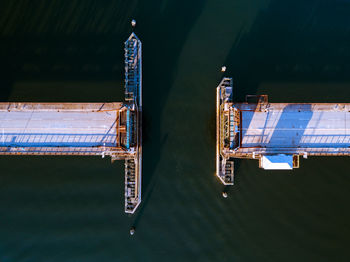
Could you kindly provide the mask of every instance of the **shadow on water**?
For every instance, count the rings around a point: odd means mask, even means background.
[[[167,140],[168,134],[162,132],[161,128],[163,113],[163,109],[167,101],[168,96],[176,74],[176,67],[179,56],[185,42],[186,38],[205,4],[205,1],[196,0],[196,2],[186,6],[186,10],[177,2],[168,2],[164,5],[161,0],[157,6],[162,6],[161,10],[154,10],[153,5],[145,4],[142,14],[136,17],[137,20],[142,21],[142,26],[138,27],[136,33],[139,34],[143,42],[143,117],[144,121],[143,130],[145,134],[145,139],[143,142],[143,163],[142,194],[143,200],[135,217],[134,226],[136,227],[142,215],[150,197],[157,179],[154,177],[157,166],[161,158],[164,146]]]
[[[290,147],[294,148],[296,147],[300,147],[301,140],[310,121],[314,113],[311,110],[311,104],[304,104],[302,110],[297,113],[295,111],[295,107],[288,105],[284,108],[280,116],[269,141],[269,142],[277,147]],[[298,115],[296,120],[295,118],[296,114],[300,114],[301,116]],[[292,140],[286,140],[287,137]],[[266,123],[267,121],[270,119],[266,119]]]
[[[30,2],[24,1],[19,1],[15,4],[5,0],[1,4],[0,14],[2,18],[0,22],[0,68],[1,72],[0,87],[0,101],[16,100],[16,97],[10,97],[12,89],[19,83],[34,83],[35,91],[39,82],[44,87],[40,89],[38,97],[31,97],[31,91],[22,97],[27,100],[51,102],[69,101],[74,102],[122,101],[123,97],[124,54],[123,44],[131,30],[130,21],[132,13],[136,11],[137,0],[127,1],[98,2],[89,0],[81,2],[73,0],[67,6],[58,1],[47,3],[43,1],[34,8]],[[109,89],[105,89],[102,82],[113,81],[121,84]],[[99,87],[94,90],[88,86],[92,82],[97,82]],[[44,88],[47,83],[55,83],[55,89]],[[75,85],[70,84],[75,81]],[[25,89],[29,88],[25,84]]]
[[[348,44],[350,40],[350,25],[346,23],[350,7],[348,3],[338,1],[338,5],[334,5],[332,1],[311,1],[300,4],[290,4],[277,1],[272,1],[267,9],[260,13],[250,31],[241,37],[239,44],[233,46],[227,58],[226,63],[234,79],[235,93],[241,101],[248,94],[255,94],[260,84],[267,81],[293,81],[326,82],[332,81],[339,82],[349,81],[350,61],[350,48]],[[292,14],[295,19],[290,19]],[[317,99],[317,91],[314,98]],[[324,40],[327,34],[327,41]]]
[[[2,71],[0,82],[0,101],[7,101],[8,98],[11,92],[13,81],[13,72],[11,72],[11,70],[6,69],[5,66],[4,67],[0,67],[1,73]]]
[[[59,89],[63,90],[68,83],[73,82],[80,82],[84,81],[84,83],[114,81],[122,83],[124,71],[123,54],[123,43],[127,37],[127,34],[118,33],[108,37],[103,35],[65,36],[51,36],[53,35],[41,36],[32,35],[9,37],[0,37],[0,48],[7,51],[1,56],[3,58],[1,65],[2,72],[6,71],[1,80],[1,101],[8,101],[11,90],[16,83],[39,83],[43,86],[47,83],[56,83],[56,89],[45,90],[45,87],[42,88],[42,95],[46,101],[66,101],[87,102],[86,97],[88,92],[93,92],[93,90],[88,90],[88,86],[78,94],[72,86],[71,92],[58,92]],[[94,92],[94,101],[88,102],[103,101],[122,101],[123,85],[115,86],[112,94],[104,92],[100,89],[101,92]]]
[[[258,112],[244,112],[245,117],[243,121],[243,134],[242,133],[244,147],[253,147],[257,146],[283,148],[295,148],[300,147],[302,137],[313,115],[313,111],[311,109],[311,104],[302,104],[299,109],[292,105],[285,106],[281,112],[277,111],[273,112],[269,111],[264,115],[264,119],[254,115],[262,113]],[[258,135],[250,132],[251,124],[253,120],[253,127],[260,128],[262,129],[262,133]],[[264,121],[263,125],[259,125],[259,120]],[[245,119],[249,119],[251,121],[244,121]]]

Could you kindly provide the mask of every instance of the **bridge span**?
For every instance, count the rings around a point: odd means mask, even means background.
[[[299,167],[299,157],[318,156],[329,156],[350,155],[350,104],[338,103],[269,103],[267,95],[253,96],[247,96],[245,103],[235,102],[233,98],[233,87],[231,78],[224,78],[217,88],[217,138],[216,161],[216,174],[224,185],[232,185],[234,181],[234,158],[258,159],[260,168],[267,169],[291,169]]]
[[[11,103],[0,103],[0,155],[81,155],[110,156],[112,161],[121,159],[125,160],[125,213],[134,213],[141,201],[142,151],[142,67],[141,42],[133,32],[125,43],[125,102],[99,103]]]

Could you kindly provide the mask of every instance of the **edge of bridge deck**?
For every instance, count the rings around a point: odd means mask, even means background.
[[[121,109],[125,103],[119,102],[95,103],[75,103],[71,102],[59,103],[51,103],[41,102],[37,103],[31,102],[0,102],[0,111],[13,112],[22,111],[20,112],[31,111],[37,111],[35,112],[43,111],[50,112],[54,111],[59,112],[65,111],[78,112],[101,112],[117,110]]]

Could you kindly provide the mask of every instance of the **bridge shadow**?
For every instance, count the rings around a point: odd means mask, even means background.
[[[261,112],[243,112],[243,123],[245,118],[250,120],[248,124],[244,124],[244,131],[242,135],[243,141],[243,147],[252,147],[275,148],[297,148],[301,147],[301,140],[310,121],[313,115],[311,108],[311,104],[302,104],[297,107],[292,105],[286,105],[283,109],[283,111],[268,111],[267,113]],[[261,129],[263,134],[256,134],[256,129]]]
[[[303,104],[300,109],[296,109],[295,106],[288,105],[282,110],[281,114],[275,127],[271,126],[274,130],[271,136],[271,138],[266,140],[266,144],[267,142],[270,147],[301,148],[301,140],[310,121],[313,115],[310,104]]]
[[[96,102],[123,101],[123,85],[111,87],[111,83],[122,83],[124,72],[123,44],[128,34],[118,33],[109,36],[90,34],[82,36],[69,36],[65,35],[57,36],[53,34],[41,35],[19,35],[14,37],[0,36],[0,48],[5,51],[0,55],[1,59],[0,66],[2,73],[2,78],[0,79],[1,101],[10,101],[57,102]]]
[[[136,31],[143,43],[143,166],[142,189],[142,201],[134,218],[133,226],[137,227],[147,206],[159,176],[162,174],[162,170],[157,170],[158,165],[165,149],[165,144],[169,135],[161,130],[162,122],[164,117],[163,110],[167,102],[170,90],[176,75],[176,70],[179,57],[188,35],[201,12],[206,2],[197,0],[190,5],[186,5],[185,11],[177,2],[168,2],[163,10],[158,13],[153,7],[155,5],[144,4],[144,12],[135,18],[143,23],[142,27],[138,27]],[[159,6],[164,6],[160,2],[159,0]],[[177,14],[181,13],[181,17]]]
[[[7,101],[8,98],[11,92],[13,83],[14,81],[13,72],[4,66],[0,66],[0,71],[1,69],[2,74],[0,74],[2,76],[0,79],[0,91],[1,89],[0,96],[0,101]]]

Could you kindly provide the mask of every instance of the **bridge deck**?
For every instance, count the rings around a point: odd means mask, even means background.
[[[18,152],[22,152],[30,150],[43,152],[43,149],[48,152],[63,151],[72,152],[79,148],[87,154],[96,154],[99,150],[93,147],[101,146],[110,147],[115,147],[117,132],[116,126],[117,112],[122,107],[122,103],[0,103],[0,151],[9,153],[16,148],[23,148]]]
[[[268,149],[289,148],[346,148],[350,146],[350,133],[349,126],[350,120],[349,105],[345,104],[270,104],[266,110],[259,111],[255,110],[256,105],[245,104],[241,104],[236,107],[242,110],[241,123],[241,148],[247,148],[255,147]]]
[[[234,103],[232,89],[232,78],[224,78],[217,87],[216,106],[216,121],[217,125],[216,136],[216,175],[224,185],[233,185],[234,175],[234,158],[259,159],[259,167],[266,169],[290,169],[299,167],[299,157],[316,156],[350,156],[350,104],[338,103],[269,103],[267,95],[248,96],[247,101],[254,97],[256,98],[255,103]]]
[[[93,155],[110,156],[112,161],[125,159],[125,213],[134,213],[141,201],[142,151],[142,47],[141,42],[133,32],[125,43],[125,99],[126,103],[0,103],[0,155]]]

